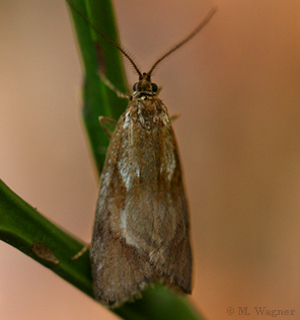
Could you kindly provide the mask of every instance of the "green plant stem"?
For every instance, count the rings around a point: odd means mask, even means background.
[[[108,139],[99,123],[99,116],[104,116],[118,120],[120,116],[126,108],[128,101],[117,97],[115,93],[108,88],[99,77],[99,70],[101,64],[104,69],[105,75],[121,92],[128,92],[125,73],[121,55],[115,48],[102,37],[97,34],[87,23],[78,12],[78,11],[92,23],[97,29],[102,31],[107,37],[118,44],[117,28],[115,23],[113,7],[111,1],[103,0],[71,0],[76,9],[70,8],[70,12],[72,16],[76,32],[78,43],[82,56],[84,71],[83,100],[82,115],[99,175],[102,170],[108,143]],[[101,51],[101,57],[99,57],[96,47]]]
[[[0,239],[13,246],[45,266],[49,268],[63,278],[87,294],[93,296],[92,280],[90,268],[89,255],[86,253],[79,259],[72,261],[71,257],[81,250],[84,244],[48,220],[43,216],[34,208],[28,204],[10,189],[0,179]],[[35,243],[43,245],[51,249],[54,255],[59,260],[58,264],[42,259],[33,252],[32,248]]]

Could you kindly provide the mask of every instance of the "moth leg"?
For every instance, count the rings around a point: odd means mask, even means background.
[[[99,119],[100,124],[108,138],[110,139],[112,135],[112,133],[108,128],[106,125],[106,124],[110,124],[116,126],[117,122],[116,120],[109,118],[108,117],[100,116]]]
[[[113,91],[116,93],[119,98],[125,98],[130,99],[131,97],[131,95],[126,94],[118,90],[106,77],[103,73],[99,73],[99,75],[101,79],[105,84],[108,87]]]
[[[181,115],[182,114],[178,113],[176,114],[175,114],[171,116],[170,117],[170,121],[174,121],[178,119]]]
[[[72,257],[71,256],[71,260],[75,260],[82,256],[85,252],[91,248],[91,243],[90,243],[88,244],[87,244],[76,254]]]

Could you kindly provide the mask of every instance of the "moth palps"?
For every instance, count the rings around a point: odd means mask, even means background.
[[[214,7],[194,31],[155,62],[149,72],[142,73],[131,58],[122,48],[111,41],[91,24],[87,21],[95,30],[121,52],[130,62],[139,76],[139,80],[133,87],[134,93],[128,97],[130,101],[126,110],[121,116],[111,137],[101,178],[90,254],[96,299],[105,304],[112,306],[118,305],[134,296],[150,283],[160,282],[187,294],[191,294],[192,260],[188,207],[184,189],[182,173],[177,145],[167,109],[161,99],[157,97],[157,85],[151,82],[151,73],[161,61],[197,34],[207,23],[216,11]],[[102,123],[109,120],[102,117]],[[106,80],[109,87],[113,86]]]

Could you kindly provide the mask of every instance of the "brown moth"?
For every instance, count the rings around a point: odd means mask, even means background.
[[[151,82],[151,74],[158,63],[193,37],[206,25],[217,9],[213,8],[207,16],[193,32],[154,63],[149,72],[142,73],[128,54],[119,46],[115,44],[88,22],[97,32],[115,46],[130,62],[139,76],[139,80],[133,87],[134,92],[131,96],[123,95],[129,98],[130,102],[126,110],[121,116],[111,137],[100,182],[100,190],[97,204],[90,255],[96,299],[110,306],[116,306],[133,297],[150,283],[160,282],[187,294],[191,294],[192,260],[188,207],[184,189],[182,173],[176,140],[167,109],[161,99],[157,97],[157,85]],[[113,122],[102,117],[101,122]]]
[[[140,77],[127,109],[120,118],[113,133],[107,153],[100,184],[100,191],[97,206],[91,252],[91,260],[97,298],[111,306],[126,300],[152,282],[161,281],[178,288],[186,293],[191,293],[192,258],[189,237],[189,222],[187,202],[185,196],[181,169],[177,146],[167,109],[161,100],[156,95],[156,86],[151,82],[150,73],[143,73]]]

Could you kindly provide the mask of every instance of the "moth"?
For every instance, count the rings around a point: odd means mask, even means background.
[[[128,107],[117,122],[109,144],[101,177],[90,254],[96,299],[109,306],[117,306],[137,295],[141,290],[151,283],[160,282],[183,293],[190,294],[192,278],[192,255],[190,241],[190,230],[188,206],[185,193],[182,172],[177,144],[167,109],[163,102],[157,95],[158,87],[151,80],[152,72],[160,62],[196,35],[209,21],[217,9],[213,8],[196,29],[154,63],[149,72],[142,73],[128,54],[118,45],[114,43],[87,21],[94,29],[124,55],[132,65],[138,75],[138,82],[134,84],[132,95],[125,95],[129,100]],[[101,123],[114,122],[101,116]],[[114,88],[106,79],[108,87]],[[69,1],[68,2],[77,11]]]

